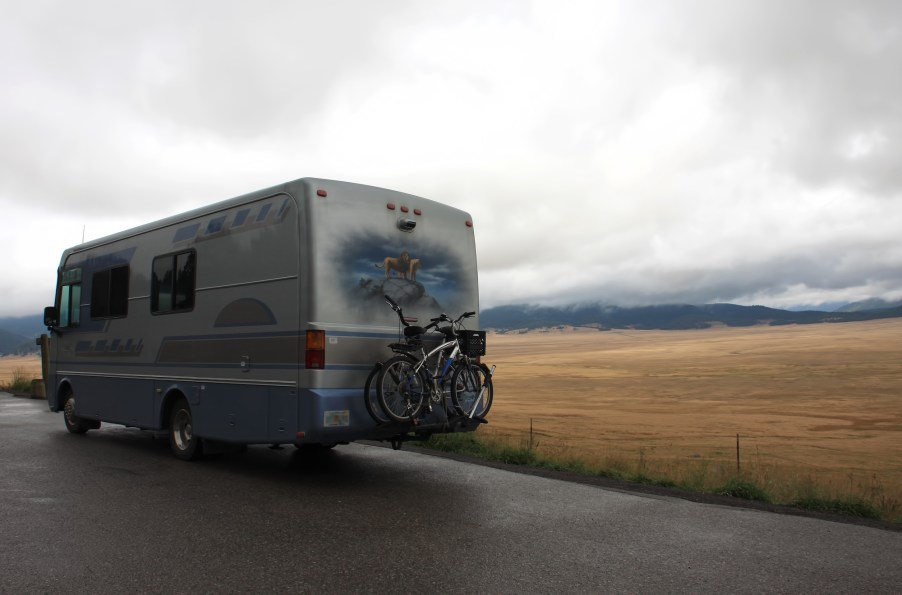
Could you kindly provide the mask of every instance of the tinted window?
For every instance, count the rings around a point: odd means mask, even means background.
[[[63,272],[61,276],[60,301],[59,314],[60,318],[59,327],[69,327],[78,326],[80,321],[81,283],[81,269],[72,269]]]
[[[151,310],[155,313],[164,313],[191,310],[194,306],[195,282],[195,255],[194,251],[190,251],[154,258],[152,268],[151,293]]]
[[[92,276],[91,305],[91,318],[102,318],[121,317],[127,315],[128,299],[129,269],[126,265],[97,272]]]

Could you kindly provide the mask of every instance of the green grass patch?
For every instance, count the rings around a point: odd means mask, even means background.
[[[900,501],[884,496],[879,481],[872,486],[876,504],[855,495],[826,498],[821,496],[821,487],[809,476],[799,483],[796,477],[783,477],[769,467],[763,477],[756,477],[755,481],[745,472],[742,477],[731,477],[736,471],[726,469],[716,461],[696,460],[687,463],[670,460],[657,461],[649,458],[644,451],[639,453],[637,462],[621,455],[598,456],[590,460],[561,448],[557,445],[529,446],[529,440],[518,441],[510,437],[469,433],[437,434],[422,443],[424,447],[435,450],[465,454],[486,460],[573,473],[586,476],[609,478],[668,488],[676,487],[694,492],[703,492],[758,502],[790,505],[798,508],[862,518],[887,520],[891,522],[899,522]]]
[[[749,500],[770,503],[772,500],[768,493],[753,482],[741,479],[731,479],[723,486],[714,492],[719,495],[728,496]]]
[[[446,452],[454,452],[468,455],[483,459],[510,464],[528,466],[589,476],[609,478],[665,487],[676,487],[676,483],[666,478],[651,477],[640,473],[636,474],[623,471],[617,460],[609,467],[594,466],[577,457],[548,456],[540,453],[534,448],[510,446],[502,441],[480,438],[474,433],[458,433],[456,434],[435,434],[422,443],[426,448]]]
[[[812,496],[795,499],[790,505],[809,510],[833,513],[863,518],[876,519],[882,518],[880,512],[872,505],[860,499],[854,498],[845,499],[829,498],[821,498]]]

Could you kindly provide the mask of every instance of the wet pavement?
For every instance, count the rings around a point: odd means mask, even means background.
[[[61,415],[48,412],[45,402],[0,394],[0,593],[140,592],[474,593],[624,592],[761,593],[897,592],[902,580],[902,532],[601,488],[378,446],[353,444],[319,454],[256,445],[245,451],[214,455],[194,464],[179,461],[170,454],[166,440],[151,433],[108,424],[81,437],[66,433]]]

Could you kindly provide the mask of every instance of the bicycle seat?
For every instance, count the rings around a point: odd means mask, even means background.
[[[404,328],[404,336],[409,338],[410,337],[414,337],[425,334],[425,329],[420,326],[408,326]]]
[[[417,349],[422,345],[418,342],[413,342],[409,343],[393,343],[388,346],[392,351],[399,352],[409,352],[413,351]]]

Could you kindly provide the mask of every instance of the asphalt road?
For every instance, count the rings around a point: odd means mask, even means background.
[[[183,463],[170,455],[166,441],[141,431],[111,425],[81,437],[66,433],[61,415],[48,412],[45,402],[0,395],[0,592],[305,593],[677,593],[782,593],[899,592],[902,587],[902,532],[606,489],[376,446],[348,445],[314,457],[291,448],[252,447],[245,452],[220,454],[196,463]]]

